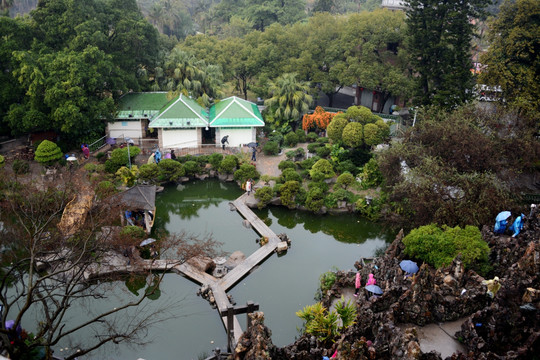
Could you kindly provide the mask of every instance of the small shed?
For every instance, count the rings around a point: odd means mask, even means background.
[[[158,129],[159,148],[173,148],[196,147],[202,143],[203,132],[208,130],[208,114],[202,106],[192,99],[182,94],[169,102],[163,108],[153,119],[149,125],[150,128]]]
[[[136,214],[140,214],[141,218],[139,224],[135,224],[143,227],[146,232],[150,234],[155,218],[155,214],[156,206],[155,208],[156,186],[154,185],[138,185],[114,196],[115,201],[122,205],[122,224],[125,225],[126,223],[131,225],[132,221],[128,215],[128,213],[135,215]]]
[[[157,115],[160,111],[170,100],[167,92],[149,92],[145,93],[128,93],[122,96],[119,100],[116,117],[114,121],[107,123],[107,133],[110,138],[128,137],[134,139],[141,139],[151,137],[151,131],[148,126],[152,118]]]
[[[240,98],[233,96],[218,102],[211,107],[209,113],[209,124],[210,128],[215,128],[215,133],[216,145],[220,146],[220,139],[228,134],[229,146],[240,146],[256,141],[256,128],[265,126],[263,118],[256,104]]]

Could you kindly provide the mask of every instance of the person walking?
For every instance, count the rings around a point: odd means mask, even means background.
[[[252,149],[252,155],[251,159],[252,161],[256,161],[256,153],[257,149],[258,148],[254,147]]]
[[[361,286],[361,279],[360,272],[358,272],[356,273],[355,282],[355,291],[354,296],[357,297],[358,295],[359,290]]]
[[[85,144],[83,144],[82,151],[84,155],[85,160],[86,159],[89,159],[90,152],[88,146]]]
[[[158,148],[155,152],[155,160],[156,164],[159,164],[160,160],[161,162],[162,156],[162,155]]]
[[[368,280],[366,284],[366,286],[371,285],[375,285],[376,283],[376,279],[375,281],[374,276],[371,272],[368,276]]]
[[[250,179],[248,179],[246,183],[246,190],[249,197],[252,187],[252,180]]]
[[[176,155],[174,151],[174,149],[172,149],[170,155],[171,153],[171,158],[172,160],[176,160]]]
[[[222,146],[222,150],[225,150],[225,144],[229,144],[228,139],[229,135],[225,135],[221,140]]]

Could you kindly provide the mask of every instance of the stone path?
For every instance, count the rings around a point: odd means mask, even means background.
[[[281,170],[279,170],[278,166],[280,162],[287,159],[285,153],[296,149],[302,147],[307,152],[307,143],[303,143],[293,148],[284,148],[281,155],[264,155],[264,153],[257,154],[257,161],[255,162],[257,170],[263,175],[268,175],[274,177],[281,176]]]

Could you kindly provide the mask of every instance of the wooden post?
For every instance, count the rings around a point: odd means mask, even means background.
[[[234,308],[232,305],[228,305],[226,313],[227,313],[227,336],[228,348],[228,352],[232,352],[232,345],[234,337]]]
[[[245,329],[249,330],[251,326],[251,320],[249,314],[250,314],[256,310],[255,308],[255,304],[251,301],[248,301],[247,304],[247,315],[246,313],[247,321],[247,328]]]

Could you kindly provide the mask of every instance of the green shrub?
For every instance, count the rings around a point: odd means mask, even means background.
[[[335,167],[337,172],[342,173],[348,172],[352,174],[356,174],[358,172],[358,168],[355,165],[351,160],[346,160],[341,162],[340,163],[339,161]]]
[[[382,183],[383,179],[382,173],[380,172],[379,167],[377,161],[372,157],[363,167],[359,177],[361,180],[362,187],[365,189],[379,186]]]
[[[313,166],[310,172],[311,177],[314,178],[314,174],[319,173],[323,175],[326,180],[335,176],[335,173],[331,164],[328,160],[324,159],[319,159]]]
[[[348,172],[342,173],[344,174],[339,175],[336,181],[335,187],[346,189],[355,181],[355,177],[350,173]]]
[[[212,166],[213,169],[219,169],[220,164],[223,159],[223,155],[219,153],[212,153],[209,158],[209,162]]]
[[[307,191],[301,186],[298,191],[296,195],[295,200],[298,205],[305,205],[305,204],[307,197]]]
[[[297,159],[300,159],[304,157],[305,155],[305,149],[301,147],[295,150],[296,155],[295,155]]]
[[[296,315],[305,321],[304,328],[304,332],[314,336],[321,342],[333,342],[339,336],[339,332],[348,327],[354,324],[354,320],[356,319],[356,305],[349,300],[346,303],[343,298],[336,303],[335,310],[329,311],[319,302],[313,305],[306,306],[303,310],[296,312]]]
[[[282,171],[288,168],[295,169],[296,169],[296,166],[294,162],[290,161],[281,161],[278,165],[278,169]]]
[[[318,143],[322,145],[324,144],[328,144],[329,143],[329,139],[326,137],[320,137],[315,141]]]
[[[196,161],[194,156],[189,154],[182,156],[177,158],[177,160],[183,164],[184,163],[188,161]]]
[[[242,164],[238,170],[234,172],[234,179],[242,183],[246,181],[251,178],[252,179],[257,179],[260,177],[260,173],[257,171],[255,166],[250,164],[244,163],[246,164]]]
[[[317,133],[313,132],[309,132],[306,136],[307,141],[310,142],[315,142],[319,137],[319,135]]]
[[[29,163],[23,160],[17,159],[15,159],[12,164],[12,170],[13,170],[15,174],[20,175],[27,174],[29,171],[30,170]]]
[[[282,205],[286,206],[290,208],[294,208],[295,204],[295,197],[300,188],[300,185],[298,181],[287,181],[281,186],[280,191],[280,198]]]
[[[300,176],[304,179],[309,179],[310,177],[309,171],[307,170],[302,169],[300,172]]]
[[[264,186],[264,187],[257,189],[254,194],[255,198],[259,200],[258,207],[260,209],[261,209],[267,205],[272,199],[274,194],[272,188],[268,186]]]
[[[108,173],[114,174],[121,166],[116,164],[112,161],[110,159],[106,161],[104,165],[105,165],[105,171]]]
[[[296,151],[294,150],[290,150],[292,151],[288,151],[285,153],[287,160],[289,160],[290,161],[294,159],[296,155]]]
[[[295,132],[291,132],[287,134],[286,134],[284,138],[284,142],[286,146],[293,147],[297,145],[298,143],[298,137]]]
[[[139,242],[146,238],[146,232],[140,227],[138,226],[129,225],[122,227],[122,228],[119,234],[122,239],[124,239],[125,243],[132,243]]]
[[[355,205],[356,212],[357,212],[362,216],[372,221],[376,221],[380,218],[382,206],[384,204],[384,200],[381,198],[375,198],[368,201],[364,198],[359,198],[361,199],[356,200]]]
[[[238,159],[233,155],[227,155],[221,162],[219,169],[219,172],[223,174],[232,174],[235,168],[237,167],[238,163]]]
[[[200,165],[198,166],[203,166],[208,163],[209,163],[210,157],[209,155],[200,155],[195,157],[195,161]]]
[[[312,158],[306,159],[300,162],[299,163],[299,164],[301,168],[306,170],[310,170],[318,159],[314,157]]]
[[[312,143],[308,144],[307,149],[309,153],[316,153],[317,149],[321,147],[321,144],[314,142],[316,143]]]
[[[43,140],[36,149],[35,154],[34,160],[41,164],[41,165],[48,166],[53,164],[64,157],[61,150],[55,143],[48,140]]]
[[[103,152],[98,152],[95,157],[96,157],[96,159],[100,162],[102,162],[106,160],[106,154]]]
[[[269,142],[275,142],[277,145],[278,143],[278,148],[282,146],[283,144],[284,137],[281,133],[276,131],[277,132],[272,132],[268,137]]]
[[[110,159],[106,161],[106,166],[107,172],[114,173],[122,166],[128,166],[131,158],[131,161],[140,153],[141,149],[135,146],[129,146],[129,158],[128,155],[128,148],[118,148],[112,151]]]
[[[331,152],[331,148],[327,146],[322,146],[316,149],[316,151],[317,156],[318,156],[321,158],[325,158],[329,156]]]
[[[351,106],[346,110],[345,117],[350,121],[357,122],[363,125],[370,123],[374,123],[378,117],[372,114],[371,110],[369,108],[362,106]]]
[[[291,181],[296,181],[300,183],[302,183],[302,177],[297,173],[295,169],[289,168],[285,168],[287,169],[283,170],[280,178],[281,182],[286,183],[284,182]]]
[[[108,197],[112,195],[116,192],[116,188],[112,182],[108,181],[101,181],[101,182],[97,184],[96,190],[96,194],[99,199],[103,199]]]
[[[318,181],[320,182],[311,181],[313,182],[308,183],[308,189],[310,190],[316,188],[318,188],[324,193],[328,192],[329,188],[329,185],[323,181]]]
[[[321,189],[317,187],[313,187],[315,188],[310,189],[307,194],[305,206],[310,210],[314,212],[319,212],[321,209],[324,203],[324,195]]]
[[[324,206],[325,206],[329,209],[333,208],[337,208],[337,204],[338,200],[335,194],[333,193],[329,193],[325,196],[324,201]]]
[[[305,131],[299,128],[299,129],[296,130],[295,133],[296,134],[298,139],[298,143],[302,143],[306,142],[306,136]]]
[[[183,165],[186,177],[187,176],[191,176],[191,177],[199,173],[200,169],[199,163],[195,161],[191,160],[187,161],[183,164]]]
[[[326,293],[329,289],[330,291],[333,285],[334,285],[337,278],[336,273],[332,271],[328,271],[320,275],[319,280],[320,285],[320,289],[323,294]]]
[[[279,144],[276,142],[272,141],[268,141],[263,147],[263,151],[265,155],[277,155],[279,152]]]
[[[129,187],[133,186],[138,176],[139,171],[137,166],[133,165],[130,170],[129,168],[124,166],[119,168],[115,174],[118,180],[120,180],[124,186],[128,186]]]
[[[144,164],[140,166],[139,171],[139,179],[143,181],[148,183],[153,184],[157,183],[160,175],[158,165],[154,163],[150,163],[152,164]]]
[[[349,122],[345,117],[344,113],[334,116],[334,117],[327,127],[327,134],[329,139],[334,143],[338,143],[342,141],[343,130]]]
[[[343,130],[342,140],[344,144],[350,147],[360,147],[363,143],[363,128],[362,124],[356,122],[352,122],[347,124]]]
[[[84,165],[84,168],[87,172],[92,173],[96,171],[97,169],[97,165],[94,163],[88,163]]]
[[[0,168],[2,168],[5,164],[5,157],[2,155],[0,155]]]
[[[437,268],[449,265],[458,254],[461,254],[461,258],[465,268],[485,269],[488,263],[490,250],[487,243],[483,240],[480,230],[476,227],[468,225],[463,229],[458,226],[453,228],[445,225],[441,228],[434,224],[414,228],[403,240],[406,255],[419,259]]]
[[[181,177],[185,175],[185,171],[183,165],[177,161],[170,159],[164,159],[157,164],[159,173],[159,178],[164,181],[170,182],[174,182],[178,181]]]

